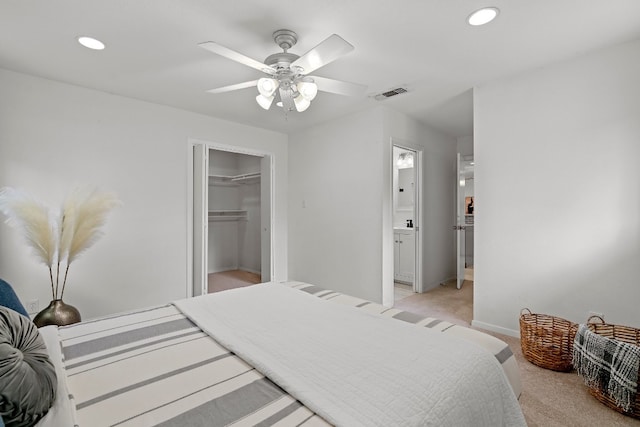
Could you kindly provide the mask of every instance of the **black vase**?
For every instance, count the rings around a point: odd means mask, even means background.
[[[34,317],[33,321],[36,326],[39,327],[50,325],[62,326],[76,323],[81,321],[81,316],[78,310],[74,307],[65,303],[60,299],[56,299],[51,301],[48,307],[41,311]]]

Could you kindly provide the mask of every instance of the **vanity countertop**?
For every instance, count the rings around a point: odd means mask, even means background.
[[[415,231],[415,229],[411,227],[394,227],[394,231]]]

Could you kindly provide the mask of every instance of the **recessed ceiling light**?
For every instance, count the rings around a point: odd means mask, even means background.
[[[86,36],[81,36],[77,38],[78,42],[85,47],[95,50],[101,50],[105,48],[105,47],[104,43],[94,38]]]
[[[470,25],[475,26],[485,25],[495,19],[499,13],[499,9],[495,7],[487,7],[478,10],[474,12],[469,16],[467,20]]]

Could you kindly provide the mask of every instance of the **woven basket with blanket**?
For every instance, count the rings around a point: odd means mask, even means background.
[[[638,392],[640,365],[640,329],[620,325],[606,324],[603,319],[597,316],[591,316],[586,324],[581,324],[576,334],[573,349],[573,364],[579,376],[583,378],[591,394],[602,403],[619,412],[640,419],[640,396]]]

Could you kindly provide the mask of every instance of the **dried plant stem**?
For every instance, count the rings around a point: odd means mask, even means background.
[[[49,266],[49,270],[51,283],[52,294],[54,301],[56,294],[54,292],[54,286],[52,270],[51,266]],[[57,291],[56,292],[57,294]]]
[[[59,259],[57,263],[56,274],[55,287],[54,296],[54,300],[55,300],[58,293],[59,276],[60,268],[60,262]]]
[[[62,289],[60,295],[60,299],[64,298],[63,297],[64,292],[66,284],[67,276],[67,275],[69,268],[70,264],[67,264],[65,271],[65,272]]]

